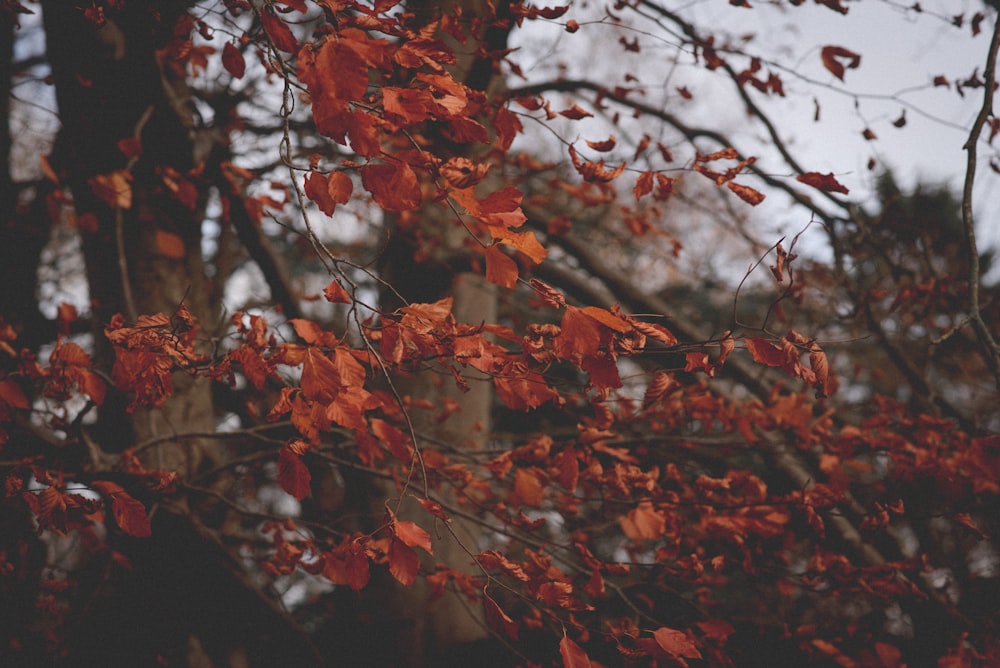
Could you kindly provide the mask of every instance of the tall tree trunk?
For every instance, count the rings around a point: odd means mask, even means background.
[[[185,9],[184,3],[124,3],[119,11],[108,10],[104,24],[91,23],[77,4],[54,0],[42,3],[46,34],[61,121],[58,166],[70,189],[83,242],[95,334],[96,363],[108,372],[114,361],[102,328],[119,312],[130,321],[143,314],[175,315],[183,304],[201,324],[215,325],[200,252],[203,193],[196,202],[180,201],[164,184],[164,168],[183,175],[199,162],[183,72],[162,66],[156,49],[170,46],[176,20]],[[221,542],[216,527],[205,526],[184,497],[177,496],[152,514],[153,538],[114,538],[114,548],[131,561],[132,571],[111,581],[99,573],[92,584],[93,598],[86,614],[71,620],[68,641],[74,665],[155,665],[156,661],[188,666],[313,665],[318,662],[300,631],[248,581],[239,562]],[[126,411],[127,396],[110,396],[100,410],[92,441],[106,452],[119,452],[149,439],[189,432],[211,432],[215,426],[210,380],[178,372],[173,375],[173,392],[161,406]],[[168,440],[143,452],[144,466],[179,472],[181,479],[214,462],[218,444],[210,439]],[[95,195],[95,180],[124,169],[131,202]],[[138,141],[142,152],[133,158],[121,141]]]
[[[452,312],[457,323],[496,323],[499,291],[478,272],[469,272],[469,235],[446,207],[436,205],[425,208],[415,234],[397,228],[381,261],[386,278],[397,294],[386,294],[382,306],[388,312],[399,306],[397,295],[409,302],[432,302],[450,296],[453,301]],[[407,665],[448,665],[469,661],[486,666],[497,659],[488,642],[489,634],[481,605],[471,603],[458,591],[447,591],[442,599],[431,601],[426,583],[419,579],[413,587],[390,595],[388,606],[399,621],[406,649],[402,656]],[[432,443],[446,443],[457,449],[476,450],[484,448],[490,435],[493,395],[491,379],[470,368],[462,372],[470,382],[463,392],[449,375],[433,370],[395,379],[400,393],[430,403],[439,409],[453,403],[460,408],[442,421],[426,410],[414,410],[410,416],[416,433]],[[481,525],[454,517],[446,531],[442,526],[432,533],[433,557],[425,560],[425,566],[432,568],[436,562],[474,576],[479,574],[473,557],[487,547],[487,537]],[[475,90],[487,93],[501,83],[487,59],[477,58],[477,44],[481,53],[504,49],[509,28],[485,22],[480,34],[470,34],[466,44],[452,44],[459,58],[453,76]],[[481,0],[460,0],[453,3],[412,2],[408,7],[417,16],[430,20],[457,7],[468,25],[476,25],[475,17],[487,18],[493,11],[491,5]],[[415,236],[432,251],[427,262],[414,262]],[[427,519],[414,502],[404,509],[423,523]],[[475,158],[474,149],[467,146],[455,146],[455,154]]]

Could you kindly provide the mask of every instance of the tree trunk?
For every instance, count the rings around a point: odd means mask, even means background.
[[[419,223],[419,236],[431,251],[427,262],[415,262],[413,256],[416,240],[404,230],[397,229],[381,260],[384,276],[397,293],[384,295],[382,307],[387,314],[400,305],[397,295],[409,302],[433,302],[449,296],[453,301],[452,311],[456,322],[472,324],[496,322],[498,305],[497,287],[486,281],[480,272],[469,272],[469,236],[447,207],[436,205],[425,208]],[[469,661],[485,666],[497,661],[496,648],[492,647],[481,604],[471,603],[459,592],[448,590],[442,599],[429,601],[429,587],[420,579],[407,591],[392,583],[387,605],[400,625],[406,666],[447,665]],[[410,415],[416,434],[431,443],[443,443],[457,449],[476,450],[484,448],[490,435],[493,394],[491,379],[472,369],[463,369],[469,388],[460,390],[451,376],[434,369],[394,379],[400,393],[432,404],[440,410],[454,401],[460,408],[443,421],[438,419],[428,410],[413,410]],[[481,525],[459,518],[452,518],[448,529],[439,525],[432,533],[433,557],[424,560],[424,567],[433,570],[435,563],[475,576],[479,574],[473,557],[487,547],[487,537]],[[476,57],[475,43],[484,53],[504,49],[509,28],[487,23],[481,34],[472,34],[464,45],[452,44],[459,59],[453,73],[455,78],[475,90],[488,93],[500,83],[488,59]],[[481,0],[462,0],[452,3],[414,3],[409,6],[416,16],[433,17],[458,7],[464,20],[475,26],[475,17],[487,17],[493,8]],[[426,526],[428,517],[412,500],[405,500],[404,511]],[[478,158],[470,146],[455,146],[456,155]]]
[[[163,168],[183,175],[196,165],[194,131],[187,105],[185,74],[161,66],[156,49],[167,46],[184,3],[125,3],[120,11],[108,11],[104,25],[93,24],[73,2],[43,2],[46,35],[61,120],[57,166],[70,189],[85,256],[94,328],[97,365],[108,373],[114,356],[102,330],[116,312],[131,322],[139,315],[162,313],[172,318],[183,304],[203,326],[216,323],[203,270],[200,247],[203,192],[195,203],[179,201],[164,184]],[[131,571],[109,580],[107,572],[91,573],[92,598],[83,615],[68,622],[67,639],[72,665],[187,665],[191,666],[314,665],[318,662],[302,632],[252,585],[214,527],[204,526],[186,498],[178,496],[152,512],[152,539],[108,536],[113,548],[130,560]],[[178,371],[173,377],[173,392],[161,406],[125,411],[128,398],[112,392],[100,409],[92,440],[104,452],[119,452],[149,439],[189,432],[212,432],[215,422],[210,381]],[[177,439],[143,451],[143,466],[178,472],[181,480],[216,460],[218,444],[210,439]],[[131,202],[95,196],[94,179],[121,170],[128,171]],[[121,140],[139,140],[141,153],[134,157],[122,152]]]

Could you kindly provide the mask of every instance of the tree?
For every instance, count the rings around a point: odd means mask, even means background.
[[[963,665],[1000,660],[995,611],[1000,450],[994,406],[1000,382],[999,312],[973,217],[979,151],[991,150],[998,123],[992,107],[1000,22],[993,28],[981,75],[929,79],[925,89],[976,100],[978,116],[963,138],[968,159],[962,197],[879,181],[875,207],[854,202],[841,174],[800,163],[777,116],[787,84],[820,88],[815,76],[784,67],[755,44],[663,2],[621,2],[592,17],[585,6],[537,7],[516,2],[228,1],[222,4],[120,1],[103,3],[3,3],[1,28],[24,46],[3,54],[4,99],[13,116],[24,100],[14,93],[38,74],[54,88],[59,124],[39,180],[18,181],[19,136],[4,137],[2,272],[7,286],[0,303],[0,438],[5,486],[0,543],[3,655],[12,664],[141,665],[889,665]],[[69,228],[81,239],[88,302],[44,304],[35,289],[51,230]],[[526,73],[516,51],[537,29],[603,56],[588,73],[567,65],[550,79]],[[695,221],[734,240],[729,254],[751,258],[749,271],[685,264]],[[658,100],[637,55],[667,45],[673,66],[696,73]],[[752,216],[766,197],[785,198],[803,223],[792,237],[769,238]],[[842,83],[865,55],[839,44],[812,45],[817,69]],[[906,15],[984,34],[985,13],[947,17],[914,7]],[[747,112],[753,135],[710,123],[731,99]],[[16,26],[40,11],[47,48],[18,62],[32,41]],[[846,21],[847,6],[818,0],[815,9]],[[735,1],[731,12],[772,11]]]

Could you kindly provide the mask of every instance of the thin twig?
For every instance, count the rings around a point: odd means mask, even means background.
[[[982,318],[979,299],[980,277],[980,263],[976,240],[972,202],[977,161],[977,149],[979,138],[986,122],[993,114],[993,97],[997,86],[996,77],[996,63],[998,51],[1000,47],[1000,13],[997,14],[984,72],[984,99],[978,115],[972,127],[968,138],[963,148],[967,151],[967,162],[962,201],[962,217],[969,257],[969,276],[968,280],[969,292],[969,318],[978,337],[988,364],[994,375],[997,387],[1000,390],[1000,347]]]

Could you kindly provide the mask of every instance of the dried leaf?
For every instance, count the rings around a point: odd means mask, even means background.
[[[844,80],[845,68],[852,69],[859,67],[861,59],[860,55],[845,48],[837,46],[824,46],[821,51],[821,58],[824,66],[835,76],[842,81]],[[842,63],[840,59],[847,59],[847,64]]]
[[[222,63],[225,69],[236,79],[240,79],[244,76],[246,68],[244,57],[240,50],[229,41],[223,46],[222,57]]]
[[[415,582],[419,567],[419,560],[416,552],[401,541],[393,539],[388,552],[389,570],[393,577],[407,588]]]
[[[684,632],[666,627],[662,627],[653,632],[654,638],[659,646],[671,656],[695,659],[702,659],[702,654]]]
[[[292,444],[287,444],[279,450],[278,465],[278,481],[283,490],[298,500],[306,498],[310,492],[311,474],[302,460],[300,448],[296,447]]]
[[[592,665],[590,658],[581,647],[567,636],[563,636],[560,642],[560,653],[563,663],[563,668],[590,668]]]
[[[419,547],[432,554],[432,544],[430,534],[413,522],[409,521],[397,521],[393,522],[392,528],[394,535],[406,545],[410,547]]]
[[[824,174],[816,172],[809,172],[797,176],[796,180],[800,182],[826,192],[836,192],[844,194],[849,194],[849,190],[837,181],[832,173]]]

